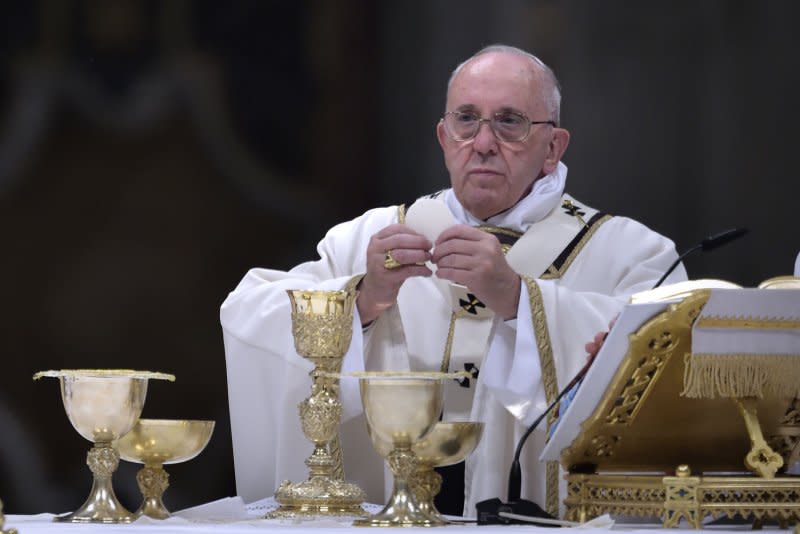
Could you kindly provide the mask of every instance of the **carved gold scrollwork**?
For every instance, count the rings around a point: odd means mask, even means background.
[[[671,335],[667,332],[663,332],[661,337],[665,338],[661,340],[652,339],[651,343],[658,349],[658,353],[654,353],[641,359],[639,367],[635,369],[629,380],[627,385],[606,418],[607,424],[628,424],[653,378],[658,372],[665,362],[664,347],[671,346]]]
[[[111,477],[113,473],[118,467],[120,456],[117,450],[112,447],[107,443],[97,443],[91,448],[87,454],[87,464],[94,475],[98,477],[106,478]]]
[[[417,499],[418,503],[431,503],[441,489],[443,479],[441,475],[431,468],[420,465],[409,481],[409,486]]]
[[[586,463],[599,463],[600,459],[612,457],[622,442],[622,438],[636,418],[644,402],[675,355],[687,350],[692,325],[710,296],[709,290],[697,290],[678,303],[669,305],[667,309],[647,321],[635,332],[629,336],[628,350],[611,382],[607,388],[606,393],[594,412],[581,426],[581,432],[572,444],[562,452],[562,463],[568,466]]]
[[[391,470],[394,475],[408,481],[417,469],[417,459],[415,454],[409,449],[394,448],[387,458]]]
[[[145,498],[161,498],[163,494],[169,486],[169,475],[165,470],[160,467],[145,466],[137,472],[136,478],[140,491]]]
[[[744,420],[751,443],[751,449],[745,458],[745,465],[752,471],[762,477],[768,479],[774,478],[775,474],[783,465],[783,458],[772,450],[764,439],[757,416],[756,399],[734,399]]]
[[[619,436],[611,435],[597,435],[592,438],[591,443],[595,456],[599,458],[611,456],[613,453],[615,447],[619,442],[621,438]]]
[[[798,407],[798,399],[794,398],[791,402],[780,421],[775,433],[766,440],[772,449],[783,457],[785,467],[791,466],[800,460],[800,407]]]
[[[715,477],[692,476],[687,466],[680,466],[674,477],[665,477],[642,475],[580,474],[569,474],[567,478],[566,519],[576,521],[585,521],[606,513],[634,517],[661,517],[665,527],[676,526],[683,519],[696,528],[702,528],[703,519],[726,517],[731,519],[738,516],[755,524],[768,520],[776,521],[784,527],[800,519],[800,480],[796,477],[782,477],[769,480],[752,476],[748,477],[721,476]]]
[[[680,519],[686,519],[690,526],[699,530],[702,516],[700,509],[700,502],[698,498],[698,487],[700,483],[700,477],[692,476],[689,467],[685,465],[678,466],[675,477],[664,477],[663,482],[665,489],[664,517],[663,526],[668,528],[678,526]]]

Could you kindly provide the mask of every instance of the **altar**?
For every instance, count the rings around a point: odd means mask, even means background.
[[[263,519],[264,515],[278,506],[272,497],[246,505],[239,497],[231,497],[178,512],[167,520],[156,520],[143,517],[130,524],[81,524],[53,522],[54,514],[46,513],[34,515],[7,515],[5,528],[16,528],[20,534],[34,534],[72,532],[77,534],[160,533],[211,534],[265,533],[293,531],[298,534],[324,534],[328,532],[340,532],[344,529],[352,529],[351,520],[346,518],[323,518],[307,520],[277,519]],[[474,523],[457,522],[444,527],[450,534],[499,534],[503,532],[523,530],[532,534],[552,534],[553,529],[531,525],[500,525],[478,526]],[[630,534],[651,534],[657,530],[663,532],[661,523],[616,523],[600,527],[583,526],[566,528],[588,534],[600,534],[612,531],[623,531]],[[750,531],[752,525],[708,524],[703,527],[719,534],[734,534]],[[765,525],[763,530],[772,533],[793,534],[792,529],[780,529],[774,526]],[[365,510],[376,511],[380,509],[379,505],[364,504]],[[401,531],[431,531],[423,527],[411,527]],[[678,528],[690,529],[687,523]],[[364,529],[367,533],[373,529]]]

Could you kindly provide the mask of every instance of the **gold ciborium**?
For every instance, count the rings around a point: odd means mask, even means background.
[[[93,474],[93,484],[89,496],[83,505],[75,512],[54,518],[57,521],[74,522],[127,523],[135,519],[134,515],[119,503],[113,489],[112,476],[119,463],[119,453],[112,444],[132,429],[139,419],[145,400],[149,379],[163,379],[174,381],[174,376],[162,373],[126,370],[108,370],[69,370],[40,372],[34,375],[34,380],[44,377],[55,377],[60,379],[62,399],[69,420],[80,435],[94,444],[87,454],[87,464]]]
[[[373,443],[391,443],[391,450],[385,455],[394,476],[393,492],[384,508],[373,516],[353,521],[354,526],[402,527],[443,525],[447,523],[421,507],[413,492],[409,490],[409,481],[418,468],[418,460],[411,446],[431,431],[438,419],[442,409],[443,397],[443,381],[440,373],[365,373],[361,376],[360,389],[362,401]]]
[[[126,461],[144,464],[137,474],[137,482],[144,499],[139,509],[135,512],[136,516],[144,515],[156,519],[165,519],[171,516],[162,500],[163,494],[169,485],[169,474],[163,469],[163,465],[184,462],[190,460],[199,454],[207,446],[215,425],[215,421],[169,420],[140,419],[133,429],[116,442],[120,455]]]
[[[339,400],[339,381],[334,375],[340,371],[344,355],[349,347],[352,335],[353,308],[357,295],[355,291],[315,291],[289,290],[288,294],[292,305],[292,333],[297,353],[313,362],[315,367],[310,374],[312,381],[311,395],[298,405],[303,434],[314,444],[314,452],[305,462],[309,469],[309,478],[302,483],[283,482],[276,491],[275,499],[281,506],[267,516],[274,517],[364,515],[361,505],[366,496],[364,491],[356,485],[345,481],[337,432],[341,418],[342,406]]]

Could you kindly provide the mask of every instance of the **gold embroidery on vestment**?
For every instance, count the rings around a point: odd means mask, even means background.
[[[539,354],[543,383],[547,402],[551,404],[558,394],[558,387],[553,354],[541,291],[535,280],[526,276],[522,276],[529,294],[529,302],[536,341]],[[554,517],[558,517],[559,505],[559,467],[557,461],[548,461],[546,467],[546,511]],[[556,418],[552,411],[547,420],[548,430]]]
[[[405,204],[402,204],[398,206],[398,211],[397,216],[399,225],[400,224],[405,224],[406,214],[406,208]]]
[[[548,272],[541,276],[542,279],[552,279],[562,277],[577,256],[592,237],[597,230],[601,225],[612,217],[611,215],[605,215],[592,224],[591,226],[572,250],[565,261],[559,269],[552,265],[548,268]]]
[[[487,225],[484,225],[477,227],[478,229],[491,234],[497,234],[504,235],[518,239],[523,235],[522,233],[517,231],[502,227],[492,226]]]

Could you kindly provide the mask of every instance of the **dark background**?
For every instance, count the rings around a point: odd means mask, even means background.
[[[148,369],[176,373],[176,383],[151,382],[143,417],[215,419],[218,427],[206,451],[191,462],[170,467],[171,485],[164,499],[172,510],[235,494],[219,305],[251,266],[287,267],[314,256],[314,244],[333,223],[356,216],[369,207],[399,203],[448,185],[433,127],[443,111],[445,83],[454,66],[482,46],[500,41],[533,51],[554,68],[563,85],[562,122],[573,134],[564,160],[570,168],[568,190],[579,199],[610,213],[632,216],[673,239],[682,250],[709,234],[735,226],[748,226],[750,235],[722,250],[686,261],[691,278],[721,278],[749,286],[776,275],[790,274],[800,246],[797,229],[798,31],[800,3],[789,0],[694,1],[552,0],[257,1],[15,0],[0,4],[0,355],[0,495],[9,513],[60,512],[77,508],[88,494],[91,476],[85,464],[86,442],[69,426],[55,380],[31,381],[32,373],[45,369],[111,367]],[[123,463],[114,480],[121,502],[134,509],[141,500],[133,477],[138,466]]]

